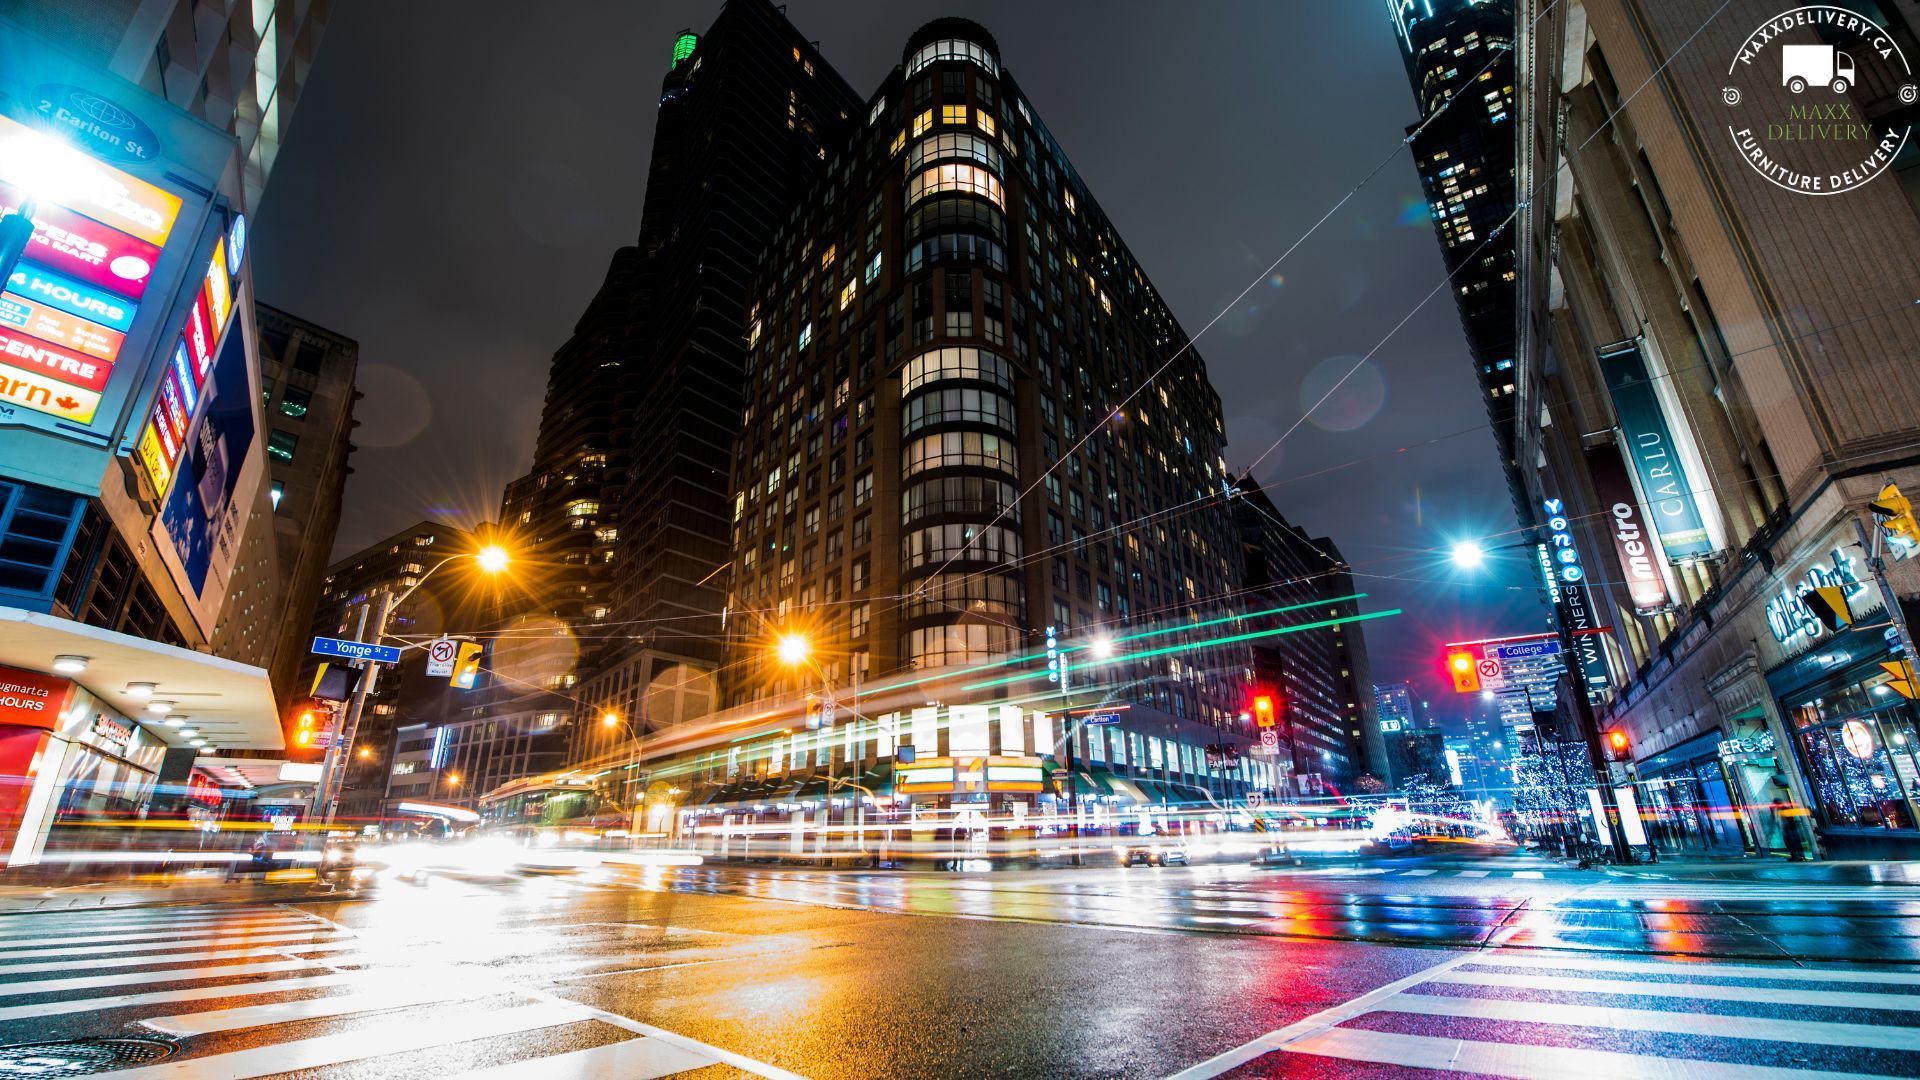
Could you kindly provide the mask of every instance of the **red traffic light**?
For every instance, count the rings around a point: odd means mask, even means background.
[[[1457,650],[1448,653],[1447,666],[1456,692],[1465,693],[1478,692],[1481,687],[1476,660],[1472,652]]]
[[[1264,728],[1274,726],[1276,722],[1276,699],[1270,694],[1261,694],[1254,697],[1253,710],[1257,726]]]
[[[1610,760],[1619,761],[1624,761],[1628,759],[1630,747],[1629,738],[1624,731],[1616,729],[1605,732],[1605,743],[1607,754]]]

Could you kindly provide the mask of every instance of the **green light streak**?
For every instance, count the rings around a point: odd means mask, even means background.
[[[1097,661],[1074,665],[1064,665],[1063,670],[1071,672],[1102,666],[1107,663],[1136,660],[1166,654],[1276,636],[1282,634],[1329,627],[1403,614],[1402,609],[1390,609],[1382,611],[1293,625],[1269,630],[1257,631],[1131,653],[1110,661]],[[1005,678],[963,685],[961,689],[967,691],[990,688],[1042,676],[1043,672],[1029,671]]]
[[[1178,633],[1240,620],[1259,618],[1330,604],[1365,599],[1369,594],[1362,592],[1255,612],[1238,613],[1214,619],[1154,629],[1111,639],[1114,645]],[[945,681],[964,676],[970,671],[942,673],[899,682],[886,683],[862,689],[867,695],[933,682]],[[979,665],[969,670],[978,673],[1044,659],[1046,655],[1043,651]],[[1056,650],[1061,656],[1090,648],[1090,644],[1058,646]],[[1125,658],[1113,657],[1116,661]]]

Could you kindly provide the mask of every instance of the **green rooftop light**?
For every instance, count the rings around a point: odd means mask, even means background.
[[[677,67],[692,54],[698,43],[698,36],[690,31],[684,31],[675,38],[673,49],[673,66]]]

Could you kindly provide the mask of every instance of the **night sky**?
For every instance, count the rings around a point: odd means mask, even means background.
[[[1197,334],[1252,280],[1261,283],[1197,341],[1227,412],[1229,466],[1237,472],[1265,454],[1256,474],[1292,522],[1335,539],[1354,566],[1369,609],[1401,606],[1408,614],[1368,624],[1375,681],[1413,677],[1451,715],[1436,656],[1443,641],[1546,629],[1523,551],[1501,553],[1475,577],[1451,570],[1442,554],[1458,538],[1496,536],[1515,528],[1456,313],[1444,289],[1278,449],[1266,452],[1315,400],[1445,275],[1406,149],[1269,279],[1260,273],[1399,142],[1416,109],[1382,3],[1293,0],[1206,3],[793,0],[787,14],[863,96],[880,84],[915,27],[942,14],[972,17],[994,32],[1008,67],[1190,334]],[[360,341],[360,426],[336,553],[341,556],[426,516],[468,525],[494,516],[503,484],[529,467],[551,357],[598,286],[611,252],[637,234],[659,85],[678,29],[705,30],[718,0],[527,5],[509,2],[383,4],[338,2],[255,223],[254,276],[260,299]]]

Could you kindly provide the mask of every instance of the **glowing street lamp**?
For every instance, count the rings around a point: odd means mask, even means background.
[[[484,546],[474,556],[481,569],[489,573],[498,573],[504,571],[510,563],[509,553],[502,547],[496,544]]]
[[[798,666],[807,660],[812,650],[810,640],[801,633],[788,633],[780,636],[776,643],[776,654],[781,662],[789,667]]]
[[[1467,570],[1478,569],[1486,560],[1486,551],[1477,541],[1462,541],[1454,545],[1450,554],[1451,560],[1456,567]]]

